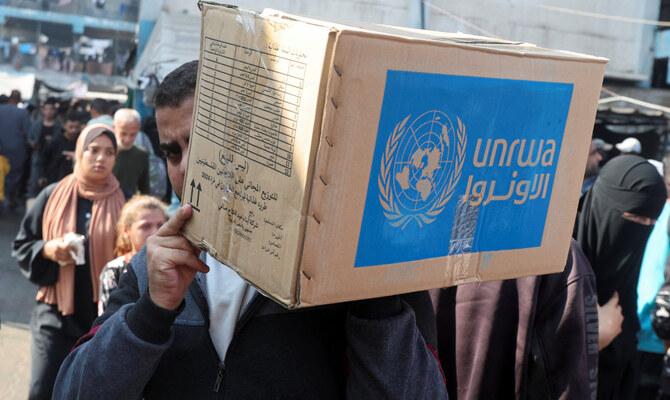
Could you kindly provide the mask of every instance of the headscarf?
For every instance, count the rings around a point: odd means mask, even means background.
[[[93,302],[97,302],[99,289],[98,285],[100,272],[106,263],[113,259],[115,229],[124,201],[124,197],[117,180],[112,172],[104,182],[91,181],[81,169],[81,161],[84,152],[92,141],[101,136],[109,136],[116,150],[116,143],[110,127],[104,124],[93,124],[85,128],[79,136],[76,142],[74,171],[59,182],[48,199],[43,216],[42,232],[44,241],[60,238],[69,232],[76,232],[77,212],[77,198],[81,197],[93,201],[92,214],[89,226],[88,236],[91,280],[93,285]],[[55,285],[40,288],[37,295],[37,300],[50,304],[57,304],[62,315],[70,315],[74,313],[74,272],[77,267],[73,264],[60,265],[58,279]]]
[[[639,326],[636,310],[637,294],[637,284],[643,253],[653,226],[647,226],[624,219],[622,213],[627,212],[654,219],[658,218],[664,205],[667,195],[663,179],[655,168],[643,158],[633,155],[622,155],[611,160],[603,167],[595,183],[586,196],[577,225],[577,239],[590,262],[596,275],[598,302],[603,305],[611,298],[615,291],[619,293],[624,319],[623,333],[629,337],[633,337]]]

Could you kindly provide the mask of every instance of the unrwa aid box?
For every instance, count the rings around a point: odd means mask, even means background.
[[[470,282],[550,273],[564,269],[606,60],[574,53],[542,49],[526,44],[479,37],[387,27],[357,28],[302,18],[266,9],[262,14],[201,2],[203,17],[199,74],[183,201],[192,204],[195,212],[185,231],[186,236],[268,295],[288,307],[302,307],[381,296]]]

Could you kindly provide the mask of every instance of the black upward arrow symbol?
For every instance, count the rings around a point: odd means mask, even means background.
[[[193,178],[190,184],[191,188],[190,196],[190,200],[189,200],[192,204],[193,198],[193,193],[196,186],[194,181]]]
[[[190,183],[191,189],[190,194],[190,198],[189,202],[193,208],[194,210],[199,211],[199,204],[200,192],[202,191],[202,187],[200,183],[196,184],[193,178]],[[197,190],[197,196],[195,204],[193,202],[193,198],[194,190]]]

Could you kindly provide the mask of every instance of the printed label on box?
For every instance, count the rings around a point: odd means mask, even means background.
[[[573,90],[573,84],[421,73],[404,71],[388,71],[355,263],[357,267],[405,262],[463,253],[520,249],[540,246]]]

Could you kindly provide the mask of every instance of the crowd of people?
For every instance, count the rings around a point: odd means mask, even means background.
[[[170,203],[172,193],[167,177],[165,162],[160,156],[158,135],[154,118],[146,118],[142,121],[139,113],[131,108],[126,108],[117,102],[95,99],[91,101],[63,100],[52,97],[46,98],[41,104],[23,103],[20,92],[15,90],[8,96],[0,95],[0,118],[3,122],[3,129],[0,133],[0,212],[24,211],[26,200],[36,198],[40,191],[72,173],[76,140],[84,127],[99,123],[109,126],[118,144],[114,173],[127,199],[137,192],[152,195]]]
[[[73,105],[63,113],[58,102],[47,99],[39,108],[40,117],[31,123],[27,111],[16,106],[20,96],[0,108],[5,127],[16,134],[9,140],[0,136],[0,177],[5,173],[5,204],[14,210],[22,194],[33,199],[13,244],[13,253],[26,277],[39,287],[31,321],[32,357],[30,399],[108,398],[204,398],[527,399],[670,399],[670,356],[664,356],[670,339],[670,286],[666,265],[670,251],[669,215],[670,155],[659,167],[641,156],[639,142],[624,141],[615,147],[619,155],[611,157],[614,146],[597,139],[591,143],[575,227],[564,270],[560,273],[481,283],[299,310],[286,310],[270,300],[211,255],[194,247],[179,233],[193,212],[188,204],[169,214],[165,200],[181,192],[186,171],[198,62],[185,63],[165,77],[155,93],[155,116],[141,121],[138,111],[120,106],[111,112],[104,101],[94,101],[86,108]]]
[[[104,310],[110,291],[114,288],[130,259],[144,244],[146,238],[157,230],[167,219],[165,200],[170,201],[172,192],[168,185],[165,160],[158,156],[158,139],[154,119],[146,119],[143,127],[138,111],[97,98],[91,102],[69,101],[47,98],[37,106],[23,103],[19,91],[13,91],[0,106],[0,121],[4,122],[0,135],[0,213],[26,213],[13,245],[13,254],[27,277],[39,287],[31,320],[32,358],[31,398],[48,398],[60,364],[78,338],[89,329],[96,316]]]

